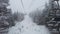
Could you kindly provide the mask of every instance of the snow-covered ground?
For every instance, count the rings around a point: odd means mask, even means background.
[[[50,34],[47,28],[43,25],[36,25],[28,15],[26,15],[24,20],[21,22],[17,22],[17,24],[11,28],[9,29],[9,33],[7,34]]]

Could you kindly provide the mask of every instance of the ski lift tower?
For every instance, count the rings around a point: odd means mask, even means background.
[[[49,30],[52,34],[59,34],[60,30],[60,15],[59,10],[60,12],[59,4],[59,0],[50,0],[51,2],[50,1],[51,5],[50,3],[51,8],[49,12],[48,18],[49,16],[49,21],[47,22],[47,26]]]

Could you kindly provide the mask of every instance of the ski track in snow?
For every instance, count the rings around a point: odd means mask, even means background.
[[[9,33],[7,34],[50,34],[47,28],[43,25],[37,25],[34,23],[33,22],[31,18],[27,15],[26,15],[24,20],[22,22],[18,22],[16,25],[9,29]]]

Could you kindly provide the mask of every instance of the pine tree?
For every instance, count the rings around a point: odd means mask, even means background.
[[[7,6],[9,5],[8,1],[10,0],[0,0],[0,28],[1,28],[5,29],[10,27],[14,25],[14,19],[11,17],[13,17],[11,11],[12,13],[11,9],[8,9]]]

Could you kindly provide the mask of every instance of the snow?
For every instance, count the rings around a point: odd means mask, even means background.
[[[28,15],[26,15],[24,20],[22,22],[18,22],[16,25],[9,29],[9,33],[7,34],[50,34],[50,33],[46,27],[44,26],[46,25],[36,25]]]

